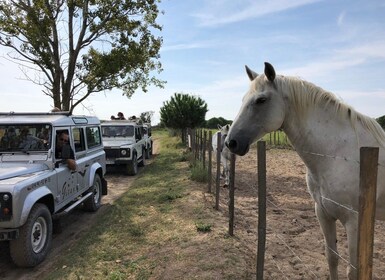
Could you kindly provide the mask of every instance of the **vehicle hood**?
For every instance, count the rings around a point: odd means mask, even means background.
[[[113,140],[107,139],[103,139],[103,143],[104,147],[123,147],[131,145],[135,143],[135,140],[133,139],[125,139],[119,138],[121,139],[111,139]]]
[[[0,180],[4,180],[16,177],[28,177],[34,173],[46,170],[48,170],[47,166],[43,164],[18,164],[0,163]]]

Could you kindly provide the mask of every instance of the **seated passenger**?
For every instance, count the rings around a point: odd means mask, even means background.
[[[57,136],[55,154],[55,158],[58,159],[63,158],[63,147],[68,146],[66,147],[69,151],[69,155],[67,155],[65,159],[64,159],[67,164],[69,169],[74,170],[76,170],[77,165],[76,164],[74,153],[70,145],[69,140],[69,136],[67,131],[61,131]]]

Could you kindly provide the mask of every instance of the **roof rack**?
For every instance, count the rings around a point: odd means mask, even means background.
[[[16,112],[10,111],[12,112],[0,112],[0,115],[5,116],[19,116],[36,115],[34,116],[43,115],[58,115],[71,116],[72,114],[72,113],[68,111],[50,112]]]

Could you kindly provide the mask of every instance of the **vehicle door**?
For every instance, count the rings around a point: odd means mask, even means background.
[[[135,129],[135,137],[136,145],[135,145],[137,152],[137,157],[140,158],[143,156],[143,152],[142,138],[143,140],[141,128],[138,126],[136,126]]]
[[[77,167],[77,176],[78,190],[82,193],[88,189],[89,185],[90,165],[90,159],[87,155],[86,143],[85,138],[85,127],[73,127],[72,130],[74,145],[75,154]]]
[[[73,199],[78,191],[77,175],[77,171],[70,170],[66,162],[62,159],[60,151],[61,149],[60,147],[64,145],[70,145],[73,151],[73,143],[72,134],[69,127],[65,128],[56,128],[54,136],[56,137],[54,144],[54,151],[55,169],[57,177],[57,193],[56,198],[58,202],[58,209],[65,205]],[[63,138],[63,133],[68,135],[68,141]]]

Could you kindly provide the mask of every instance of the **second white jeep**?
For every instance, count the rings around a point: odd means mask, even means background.
[[[143,125],[131,121],[121,120],[113,120],[111,121],[103,121],[101,125],[102,129],[102,135],[106,157],[106,165],[124,165],[127,175],[136,175],[138,172],[138,166],[145,166],[146,144],[144,136]]]

